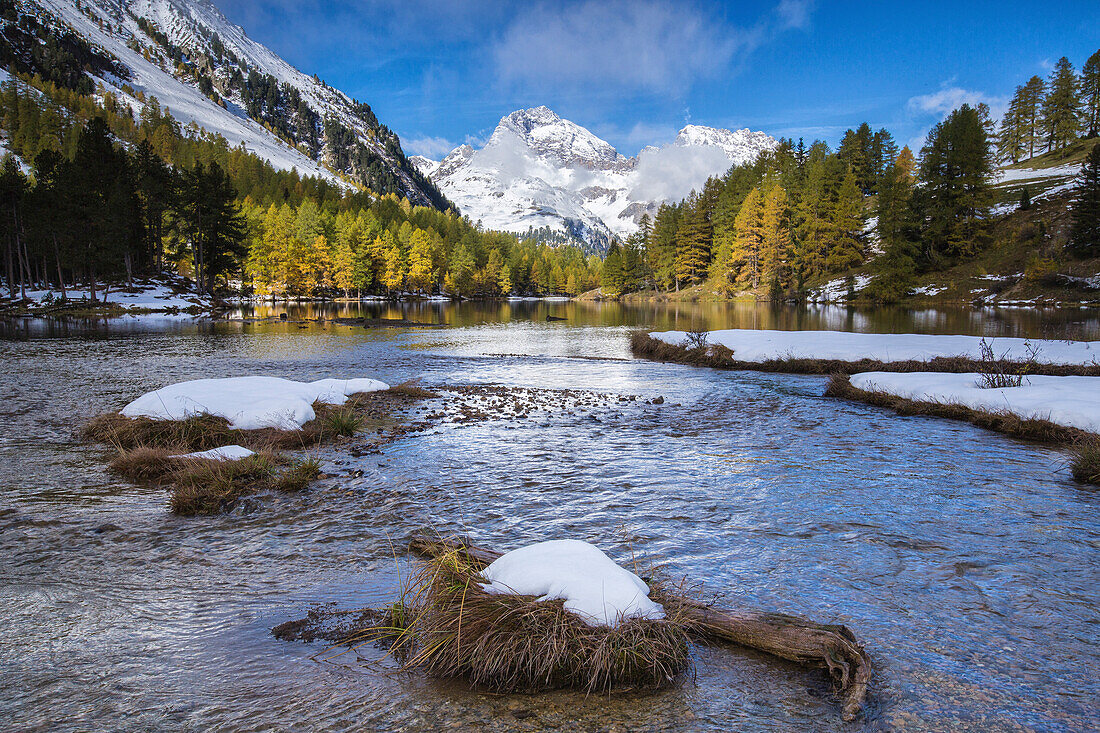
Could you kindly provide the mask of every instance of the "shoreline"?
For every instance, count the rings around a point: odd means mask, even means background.
[[[955,402],[938,402],[912,399],[896,395],[884,390],[865,390],[852,385],[849,375],[833,374],[826,387],[824,396],[852,401],[893,410],[900,416],[923,416],[961,421],[1017,439],[1033,442],[1068,451],[1074,455],[1069,465],[1074,479],[1087,484],[1100,485],[1100,434],[1038,418],[1027,418],[1007,410],[999,411],[980,410]]]
[[[1002,370],[1010,371],[1022,366],[1023,362],[1008,360],[987,362],[963,356],[937,357],[927,360],[903,360],[886,362],[873,359],[848,360],[792,357],[757,361],[743,361],[734,359],[734,352],[722,345],[711,345],[704,349],[692,349],[667,343],[651,336],[642,330],[631,333],[631,352],[635,357],[653,361],[674,363],[732,371],[754,371],[813,375],[854,374],[862,372],[931,372],[962,373],[982,371],[994,366]],[[1074,365],[1036,363],[1028,365],[1031,374],[1054,376],[1100,376],[1100,364]]]

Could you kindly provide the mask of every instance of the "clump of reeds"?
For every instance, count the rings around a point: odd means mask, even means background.
[[[1014,362],[1008,358],[1008,350],[999,356],[995,354],[991,343],[982,338],[979,345],[980,354],[979,387],[988,389],[995,388],[1012,388],[1021,386],[1025,377],[1029,374],[1035,372],[1040,351],[1039,347],[1033,345],[1028,341],[1024,343],[1028,356],[1024,361]]]
[[[1081,482],[1100,485],[1100,439],[1081,440],[1072,448],[1073,456],[1071,463],[1071,471],[1074,479]]]
[[[140,446],[131,450],[123,450],[110,464],[111,470],[131,480],[168,486],[170,490],[169,506],[174,513],[189,516],[214,514],[230,509],[244,496],[265,491],[293,492],[303,490],[320,472],[320,464],[315,459],[291,460],[270,451],[262,451],[238,460],[224,460],[180,457],[181,449],[174,449]]]
[[[420,379],[410,379],[391,387],[383,392],[393,396],[406,398],[412,400],[430,399],[438,397],[439,395],[420,386]]]
[[[215,514],[230,509],[244,496],[264,491],[301,491],[320,473],[319,463],[314,459],[294,461],[287,464],[268,454],[258,453],[247,458],[231,461],[200,459],[181,460],[182,466],[171,473],[172,486],[170,498],[170,507],[174,513],[187,516]]]
[[[407,670],[418,669],[432,676],[462,678],[489,689],[506,692],[532,692],[551,689],[574,689],[603,693],[632,689],[656,689],[672,684],[680,673],[691,667],[688,623],[673,609],[664,620],[630,619],[614,627],[588,625],[563,607],[562,601],[541,601],[532,596],[489,593],[481,587],[480,565],[458,550],[429,559],[421,570],[407,582],[399,601],[386,610],[385,621],[344,642],[350,645],[383,639]]]

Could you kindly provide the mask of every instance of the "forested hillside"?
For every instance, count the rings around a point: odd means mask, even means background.
[[[835,152],[821,140],[808,145],[787,139],[751,163],[735,167],[678,204],[663,206],[652,221],[645,219],[641,232],[610,251],[601,275],[604,293],[617,294],[649,289],[677,292],[706,284],[704,290],[725,297],[799,298],[831,279],[848,277],[853,295],[886,302],[905,297],[921,276],[945,270],[998,247],[1030,247],[1035,257],[1088,257],[1100,253],[1093,247],[1069,244],[1069,230],[1036,223],[1022,241],[1017,227],[997,226],[1007,213],[1030,208],[1042,197],[1056,197],[1062,210],[1069,208],[1070,185],[1043,186],[1044,172],[1026,170],[1027,161],[1042,156],[1042,168],[1073,164],[1072,172],[1051,181],[1060,182],[1075,174],[1096,133],[1100,98],[1100,50],[1087,60],[1079,76],[1065,57],[1058,62],[1047,82],[1037,76],[1019,88],[998,128],[985,105],[959,107],[932,129],[918,154],[896,144],[888,130],[873,131],[866,123],[847,131]],[[1017,198],[1005,202],[997,180],[1025,179],[1023,186],[1012,189]],[[1020,168],[1010,176],[997,166],[1013,164]]]
[[[455,212],[417,206],[395,196],[348,190],[327,180],[279,170],[240,147],[230,147],[223,138],[181,125],[150,98],[137,118],[108,91],[89,96],[35,76],[22,75],[2,83],[0,113],[9,148],[30,168],[25,174],[14,156],[6,156],[0,181],[0,234],[4,242],[4,273],[11,298],[36,285],[61,289],[77,281],[90,285],[154,273],[167,266],[194,278],[205,292],[224,292],[229,284],[262,294],[323,297],[349,293],[448,292],[456,295],[571,294],[595,285],[599,263],[575,248],[519,243],[513,235],[479,231]]]

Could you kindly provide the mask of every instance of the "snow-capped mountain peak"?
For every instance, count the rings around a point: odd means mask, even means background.
[[[775,140],[765,133],[748,129],[733,130],[688,124],[680,130],[673,144],[679,146],[710,146],[722,149],[734,164],[741,164],[753,160],[762,150],[769,149],[775,145]]]
[[[733,131],[694,125],[685,126],[673,142],[661,147],[648,146],[632,159],[620,154],[613,146],[580,125],[562,118],[545,106],[515,111],[502,118],[483,148],[461,145],[434,166],[426,159],[416,163],[466,215],[488,227],[521,233],[546,228],[581,240],[597,250],[607,244],[611,235],[626,236],[635,231],[642,214],[654,215],[660,203],[680,199],[714,175],[721,175],[732,165],[748,162],[777,144],[768,134],[745,129]]]
[[[517,139],[538,157],[562,167],[580,167],[592,170],[607,170],[629,166],[629,160],[621,155],[608,143],[581,126],[562,118],[545,106],[514,111],[502,119],[488,142],[486,147],[512,144],[512,138]]]

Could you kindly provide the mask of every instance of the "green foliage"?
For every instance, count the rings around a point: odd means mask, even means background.
[[[1100,254],[1100,143],[1093,146],[1082,167],[1076,181],[1072,211],[1073,220],[1070,237],[1070,246],[1078,255],[1087,256]]]
[[[923,257],[930,263],[935,264],[947,258],[972,255],[978,251],[987,237],[986,227],[991,201],[989,180],[992,172],[991,152],[983,117],[979,110],[965,104],[932,129],[922,150],[918,195],[914,197],[922,222]]]

